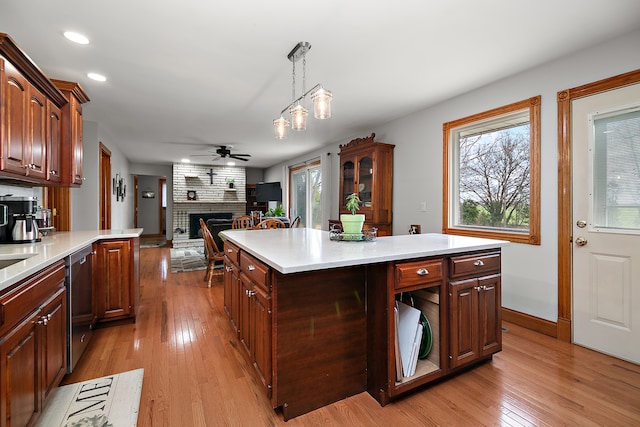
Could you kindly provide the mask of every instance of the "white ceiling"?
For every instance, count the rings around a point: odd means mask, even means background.
[[[11,0],[0,5],[0,31],[8,34],[50,78],[80,82],[92,101],[84,106],[85,120],[97,121],[111,144],[115,144],[132,163],[166,164],[216,149],[209,145],[233,145],[235,152],[253,154],[247,167],[267,167],[325,145],[374,132],[376,125],[398,117],[640,27],[640,0],[396,0],[392,1],[352,0],[223,0],[113,0],[102,2],[87,0]],[[291,64],[285,56],[301,40],[313,45],[307,56],[307,89],[319,82],[334,93],[333,118],[326,120],[309,119],[306,132],[290,132],[287,140],[274,139],[272,121],[291,100]],[[73,44],[61,36],[68,29],[86,34],[92,43],[86,46]],[[109,79],[105,84],[87,79],[86,72],[99,72]],[[301,65],[297,62],[298,77],[301,81]],[[206,162],[209,157],[194,157]]]

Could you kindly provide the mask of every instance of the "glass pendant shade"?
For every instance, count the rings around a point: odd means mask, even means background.
[[[306,118],[308,114],[308,110],[299,103],[298,102],[295,106],[290,109],[292,123],[291,128],[296,131],[302,131],[306,130]]]
[[[287,137],[289,122],[281,116],[280,118],[274,120],[273,123],[275,131],[275,137],[278,139],[284,139]]]
[[[327,119],[331,117],[331,101],[333,96],[331,92],[321,87],[311,95],[311,99],[314,104],[314,117],[317,119]]]

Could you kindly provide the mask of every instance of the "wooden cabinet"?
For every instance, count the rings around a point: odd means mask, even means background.
[[[6,34],[0,34],[0,133],[2,140],[0,144],[0,172],[3,176],[21,181],[46,185],[49,168],[48,162],[53,150],[60,150],[48,138],[57,136],[53,127],[62,124],[49,116],[50,105],[58,109],[67,102],[63,95],[13,42]]]
[[[81,86],[77,83],[58,80],[51,80],[64,95],[68,102],[62,109],[62,121],[61,132],[62,136],[61,151],[61,178],[62,184],[74,187],[80,186],[84,182],[83,169],[83,140],[82,142],[83,129],[82,104],[88,102],[89,98]]]
[[[418,259],[368,267],[368,366],[367,390],[383,405],[400,395],[454,373],[460,368],[489,357],[501,349],[500,251],[492,250],[451,256]],[[402,301],[419,309],[425,317],[431,331],[432,348],[425,358],[418,360],[414,375],[400,375],[396,368],[396,322],[394,311],[398,301]]]
[[[47,113],[48,117],[47,126],[47,162],[46,179],[48,182],[57,184],[61,182],[61,126],[62,120],[61,109],[50,101],[47,102]]]
[[[241,284],[239,276],[239,248],[231,243],[227,241],[224,245],[225,258],[224,265],[224,308],[237,334],[239,331],[239,320],[241,289]]]
[[[265,264],[245,252],[240,252],[240,280],[241,288],[239,308],[239,338],[258,376],[266,390],[269,397],[271,397],[272,383],[272,365],[271,354],[272,332],[270,278],[269,269]]]
[[[500,252],[490,252],[454,257],[450,258],[450,279],[449,285],[450,301],[450,351],[449,355],[451,368],[456,368],[489,356],[494,353],[501,350],[502,345],[501,324],[501,293]]]
[[[59,384],[66,371],[66,290],[64,286],[64,261],[59,261],[20,283],[0,297],[2,320],[0,327],[0,424],[14,427],[30,425],[41,410],[50,391]]]
[[[365,215],[365,226],[378,227],[378,235],[392,235],[392,200],[393,178],[393,155],[394,145],[374,141],[375,133],[368,137],[355,139],[344,145],[340,145],[340,214],[349,213],[345,207],[347,196],[352,193],[357,193],[362,203],[359,213]]]
[[[256,200],[256,184],[247,184],[245,188],[246,188],[246,214],[250,215],[252,211],[260,211],[265,214],[268,210],[267,203],[258,203]]]
[[[93,278],[94,286],[95,310],[98,322],[135,318],[139,297],[139,238],[125,239],[103,240],[93,245],[96,255]]]

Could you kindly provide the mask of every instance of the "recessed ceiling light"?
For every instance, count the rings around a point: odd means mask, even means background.
[[[100,74],[96,73],[88,73],[87,76],[91,79],[97,81],[102,82],[106,81],[106,77]]]
[[[190,159],[186,158],[184,158],[180,160],[182,161],[180,162],[185,163],[190,163]]]
[[[226,164],[229,166],[235,166],[235,162],[231,161],[228,161]]]
[[[76,43],[85,45],[89,43],[89,39],[85,36],[75,32],[67,31],[62,34],[67,38],[67,39]]]

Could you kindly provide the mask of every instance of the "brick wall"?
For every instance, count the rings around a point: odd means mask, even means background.
[[[244,167],[234,167],[207,165],[199,165],[180,163],[173,163],[173,230],[182,229],[184,234],[174,232],[174,238],[182,236],[189,237],[189,213],[231,212],[233,217],[245,214],[246,198],[246,180]],[[188,200],[187,191],[196,191],[196,200]],[[234,190],[228,189],[227,178],[234,178]],[[212,171],[214,174],[211,178],[209,174]]]

